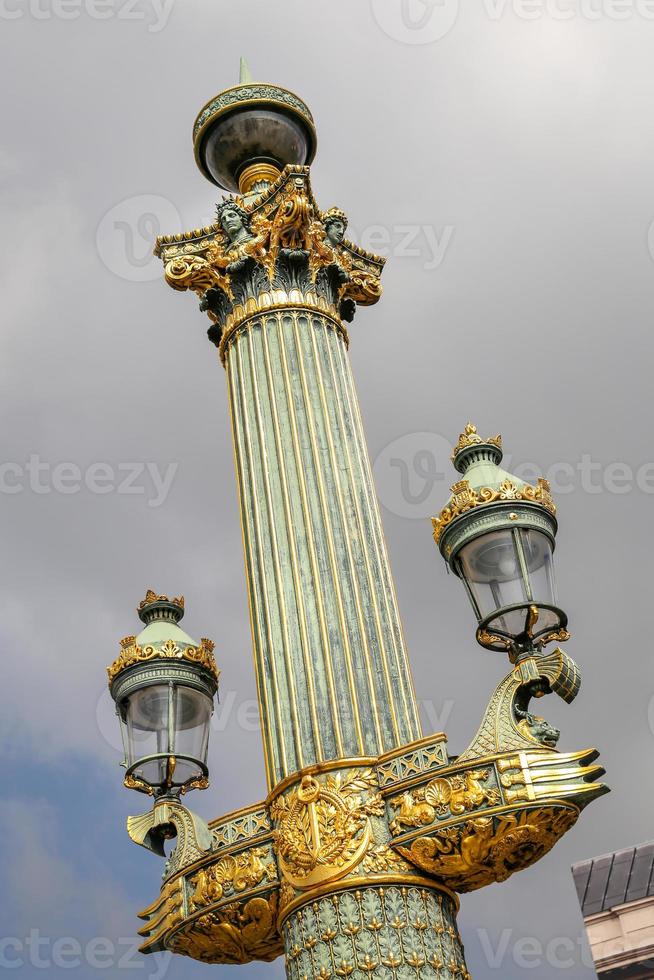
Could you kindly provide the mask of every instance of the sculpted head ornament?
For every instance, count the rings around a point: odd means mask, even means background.
[[[249,216],[241,206],[233,199],[227,198],[216,207],[216,216],[218,222],[226,233],[232,243],[243,239],[250,236]]]
[[[343,240],[348,223],[348,219],[345,213],[337,207],[333,207],[323,213],[322,218],[326,233],[326,236],[332,245],[339,245]]]

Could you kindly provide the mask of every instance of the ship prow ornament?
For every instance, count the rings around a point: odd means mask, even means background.
[[[436,542],[453,572],[463,581],[475,611],[479,644],[508,654],[511,670],[494,692],[477,734],[463,754],[449,756],[445,734],[423,736],[347,350],[348,328],[357,307],[379,300],[384,260],[347,239],[347,215],[339,207],[320,208],[308,172],[317,148],[313,116],[301,98],[279,86],[255,82],[242,62],[240,84],[206,103],[194,125],[196,163],[209,181],[227,191],[210,225],[160,237],[155,245],[169,286],[196,293],[227,375],[267,782],[265,800],[207,824],[181,805],[181,793],[207,787],[206,740],[218,675],[210,641],[195,642],[178,628],[184,601],[149,592],[138,610],[150,633],[125,639],[109,678],[125,732],[128,785],[155,796],[154,811],[128,821],[131,839],[160,855],[174,837],[159,898],[143,914],[143,952],[169,950],[208,963],[239,964],[285,956],[289,980],[359,976],[391,980],[414,976],[469,978],[457,926],[458,894],[504,880],[542,858],[575,823],[584,807],[606,791],[595,751],[559,752],[560,733],[531,704],[553,693],[571,704],[580,689],[580,670],[559,647],[547,653],[547,645],[568,639],[567,618],[555,598],[552,559],[557,528],[555,509],[546,480],[532,487],[501,469],[501,438],[482,439],[471,422],[463,431],[452,457],[461,477],[433,527]]]

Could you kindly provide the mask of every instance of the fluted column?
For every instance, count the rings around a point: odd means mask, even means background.
[[[375,756],[418,739],[421,734],[412,682],[355,390],[340,322],[326,313],[297,306],[255,315],[243,324],[225,352],[244,540],[255,657],[269,788],[290,774],[324,760]]]

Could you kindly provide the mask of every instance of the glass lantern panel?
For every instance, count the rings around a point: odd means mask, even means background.
[[[126,711],[127,721],[128,760],[130,765],[147,756],[169,752],[169,686],[165,684],[158,684],[134,691],[129,697]]]
[[[524,605],[522,607],[505,613],[501,616],[497,617],[489,624],[488,629],[491,633],[495,628],[500,630],[512,637],[520,636],[525,631],[528,613],[528,607]]]
[[[541,532],[531,529],[521,529],[520,532],[523,551],[531,585],[533,599],[536,604],[544,603],[551,605],[557,604],[553,565],[553,550],[551,541],[548,536]]]
[[[177,760],[174,782],[180,784],[201,773],[200,767],[186,761],[179,756],[188,756],[206,764],[210,726],[213,709],[213,701],[202,693],[191,688],[179,687],[175,690],[174,713],[175,740],[173,753]]]
[[[159,758],[150,760],[142,763],[134,770],[133,775],[141,779],[154,787],[161,787],[166,786],[168,765],[167,758]]]
[[[521,570],[520,563],[512,528],[490,532],[470,541],[462,548],[459,556],[461,571],[477,604],[481,618],[485,618],[502,607],[529,601]]]

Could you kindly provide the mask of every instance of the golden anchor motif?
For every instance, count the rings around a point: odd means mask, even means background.
[[[383,815],[385,805],[376,790],[377,784],[373,771],[363,772],[354,772],[343,777],[330,775],[323,784],[311,776],[305,776],[297,787],[274,802],[271,809],[273,819],[277,826],[274,835],[280,868],[287,882],[299,891],[343,878],[360,864],[373,842],[373,836],[369,817]]]

